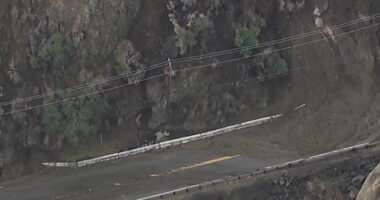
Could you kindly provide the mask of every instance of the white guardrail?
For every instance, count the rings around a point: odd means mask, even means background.
[[[131,156],[144,153],[149,152],[153,150],[162,149],[180,145],[195,141],[213,137],[226,133],[239,130],[261,124],[283,116],[283,114],[279,114],[271,116],[262,118],[250,121],[237,124],[222,128],[194,135],[167,141],[151,145],[130,150],[122,152],[107,155],[99,157],[81,161],[75,162],[46,162],[42,163],[43,166],[50,167],[81,167],[107,161],[114,160]]]
[[[357,152],[358,150],[372,148],[380,145],[379,141],[374,143],[367,143],[353,146],[346,148],[325,153],[305,158],[276,165],[265,167],[256,171],[245,174],[238,176],[231,176],[220,179],[210,181],[199,184],[193,185],[178,189],[159,194],[151,196],[138,199],[139,200],[153,200],[164,199],[187,193],[200,191],[206,187],[214,186],[232,181],[242,180],[251,177],[256,176],[260,174],[264,174],[271,171],[281,170],[298,166],[305,164],[323,160],[329,158],[351,152]]]

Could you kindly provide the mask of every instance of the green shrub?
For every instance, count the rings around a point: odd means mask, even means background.
[[[276,60],[271,66],[269,70],[269,74],[272,75],[283,75],[287,74],[288,70],[287,64],[285,60],[281,58],[280,58]]]
[[[252,53],[251,47],[259,44],[258,38],[257,38],[261,31],[259,27],[255,27],[251,28],[246,28],[240,29],[236,31],[235,42],[236,45],[243,48],[241,52],[242,55],[247,56],[251,55]],[[245,46],[246,48],[246,49],[244,48]]]
[[[96,134],[100,130],[103,118],[107,111],[104,101],[98,96],[87,97],[89,98],[78,99],[74,101],[69,101],[62,104],[56,104],[48,106],[44,108],[43,117],[43,126],[45,131],[50,134],[57,137],[57,141],[58,140],[62,141],[67,144],[76,144],[85,138],[90,137]]]
[[[37,54],[32,60],[32,64],[34,67],[41,68],[45,68],[45,69],[51,66],[57,67],[61,67],[63,68],[68,62],[68,48],[64,43],[64,39],[62,35],[60,34],[53,34],[50,38],[43,43],[42,47]]]
[[[62,121],[64,120],[64,116],[59,111],[57,106],[55,105],[49,105],[44,108],[43,118],[42,120],[44,128],[46,132],[53,135],[58,134],[61,130]]]
[[[175,29],[178,39],[178,41],[177,41],[180,48],[180,54],[182,55],[186,54],[189,49],[197,44],[196,36],[192,31],[182,27],[176,26]]]
[[[106,109],[103,101],[99,98],[91,98],[83,103],[83,105],[78,114],[78,131],[86,136],[91,136],[95,135],[98,131],[102,122]]]

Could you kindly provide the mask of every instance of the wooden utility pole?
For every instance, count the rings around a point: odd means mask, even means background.
[[[172,59],[168,58],[168,65],[167,74],[168,84],[167,82],[168,86],[168,91],[169,89],[168,95],[170,95],[170,88],[171,82],[171,78],[173,74],[173,72],[171,60]]]
[[[167,90],[168,88],[167,95],[167,103],[165,112],[166,118],[167,123],[169,119],[169,107],[170,101],[171,85],[172,77],[174,74],[173,68],[172,67],[172,63],[170,58],[168,58],[168,67],[166,71],[167,76],[166,78]]]

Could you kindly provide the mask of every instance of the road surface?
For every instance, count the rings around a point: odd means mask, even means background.
[[[14,200],[69,199],[135,199],[152,195],[218,178],[245,173],[255,169],[292,160],[298,158],[295,152],[285,151],[277,146],[266,143],[261,139],[268,134],[263,134],[260,127],[251,128],[210,139],[180,146],[158,152],[154,152],[120,160],[81,168],[46,170],[40,174],[34,175],[0,185],[4,188],[0,189],[0,199]]]

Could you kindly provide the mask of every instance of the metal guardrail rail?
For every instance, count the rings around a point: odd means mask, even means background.
[[[198,184],[185,187],[178,189],[155,195],[138,199],[139,200],[155,200],[164,199],[187,193],[199,191],[207,187],[213,186],[234,181],[242,180],[251,177],[256,176],[260,174],[264,174],[268,172],[286,169],[295,167],[310,163],[327,159],[336,156],[351,152],[355,152],[358,150],[371,148],[375,147],[380,146],[380,142],[373,143],[366,143],[353,146],[345,148],[338,150],[332,151],[317,155],[309,157],[288,162],[276,165],[265,167],[256,171],[244,174],[237,176],[230,176],[220,179],[210,181]]]
[[[151,145],[130,150],[122,152],[116,153],[111,154],[99,157],[81,161],[75,162],[46,162],[42,163],[43,166],[50,167],[81,167],[94,164],[118,159],[133,156],[135,155],[153,151],[154,150],[163,149],[184,144],[191,142],[213,137],[233,131],[235,131],[254,126],[268,122],[279,117],[283,116],[283,114],[279,114],[271,116],[262,118],[254,120],[233,125],[199,134],[171,140]]]

